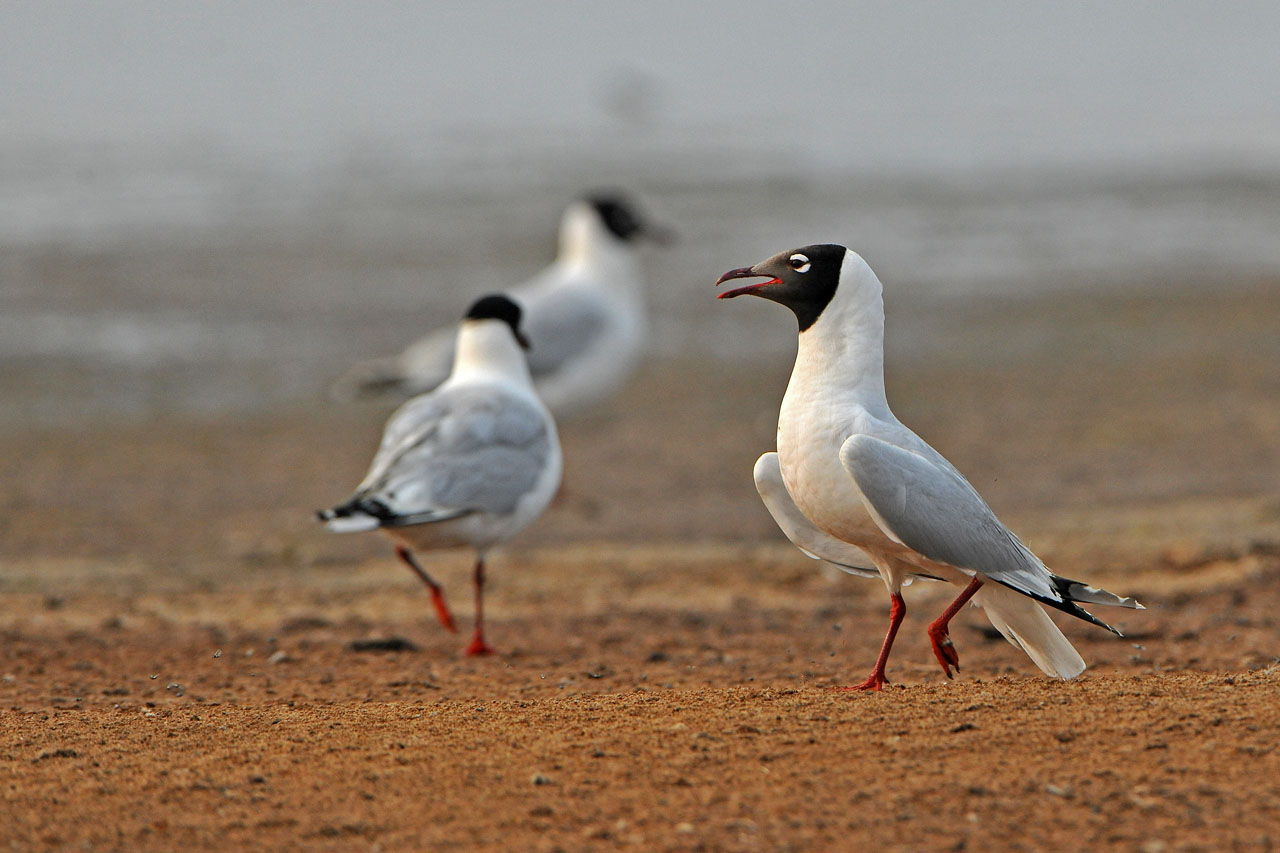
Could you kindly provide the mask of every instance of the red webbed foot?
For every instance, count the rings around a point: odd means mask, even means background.
[[[952,667],[959,673],[960,666],[958,653],[951,639],[946,625],[940,625],[934,623],[929,626],[928,631],[934,654],[947,677],[953,678]]]
[[[864,681],[856,685],[834,688],[836,690],[840,692],[869,691],[881,691],[885,685],[890,683],[883,672],[873,671],[873,673]]]

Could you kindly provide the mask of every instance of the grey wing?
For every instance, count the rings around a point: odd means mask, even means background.
[[[385,469],[415,445],[434,446],[433,442],[443,422],[459,410],[455,403],[457,397],[447,392],[435,392],[414,397],[403,404],[388,418],[378,450],[365,481],[370,482],[377,473]]]
[[[388,423],[382,446],[359,492],[379,498],[399,516],[444,511],[510,512],[537,482],[551,458],[553,439],[542,411],[522,398],[492,387],[454,389],[411,401],[399,410]]]
[[[599,346],[608,328],[608,311],[594,294],[566,291],[542,299],[529,307],[522,325],[531,345],[527,355],[531,375],[536,379],[555,374],[568,363]]]
[[[811,558],[826,561],[851,574],[873,578],[880,576],[868,555],[860,549],[833,537],[814,526],[802,513],[786,490],[776,451],[763,454],[758,460],[754,469],[755,485],[765,506],[781,530],[796,547]]]
[[[840,461],[859,489],[869,513],[887,535],[927,558],[960,568],[976,571],[1041,600],[1061,602],[1065,599],[1047,568],[1000,521],[968,481],[952,469],[941,467],[920,455],[867,435],[855,435],[846,440],[840,451]]]
[[[456,329],[445,328],[430,334],[411,345],[398,355],[359,362],[338,377],[328,388],[331,398],[341,401],[364,399],[401,399],[432,390],[447,378],[452,368]]]
[[[523,309],[521,328],[532,345],[526,355],[531,374],[536,378],[556,372],[567,362],[597,346],[607,329],[610,314],[598,293],[590,289],[563,288],[546,289],[548,272],[511,291],[510,295]],[[418,393],[434,387],[447,378],[452,368],[457,332],[456,328],[448,327],[429,334],[409,347],[394,359],[405,382],[414,386]]]

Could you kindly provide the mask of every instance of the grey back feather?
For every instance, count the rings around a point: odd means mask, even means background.
[[[556,374],[565,364],[597,345],[606,331],[609,315],[594,294],[570,292],[543,299],[535,310],[527,311],[521,327],[532,344],[526,355],[531,375],[536,380]],[[409,347],[398,357],[383,361],[392,366],[389,370],[402,389],[420,393],[435,388],[448,377],[452,369],[457,332],[456,328],[446,328],[430,334]],[[373,391],[374,381],[366,380]]]
[[[463,386],[444,390],[410,400],[391,417],[385,429],[382,444],[357,495],[377,498],[398,514],[449,511],[510,512],[533,487],[544,470],[551,451],[551,440],[542,411],[523,397],[492,386]]]
[[[903,544],[927,558],[963,569],[975,570],[1026,593],[1061,601],[1062,596],[1052,582],[1052,575],[1038,558],[999,521],[995,514],[968,481],[949,465],[939,466],[930,459],[868,435],[860,434],[850,437],[841,448],[840,461],[857,486],[877,522]]]

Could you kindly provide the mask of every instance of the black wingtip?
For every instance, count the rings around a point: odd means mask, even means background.
[[[328,521],[340,518],[346,518],[358,513],[370,516],[384,523],[394,520],[396,517],[386,504],[379,500],[358,495],[345,502],[330,509],[317,510],[317,517],[322,521]]]
[[[1122,638],[1122,632],[1101,620],[1081,607],[1075,602],[1067,599],[1059,600],[1046,596],[1033,593],[1021,588],[996,580],[1001,584],[1048,606],[1104,629]]]

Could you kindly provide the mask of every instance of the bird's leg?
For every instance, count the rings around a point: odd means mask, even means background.
[[[891,597],[891,603],[890,623],[886,636],[872,673],[864,682],[854,686],[838,688],[842,691],[881,690],[884,684],[889,683],[885,674],[885,670],[892,645],[906,612],[905,603],[900,593],[894,593]]]
[[[951,666],[958,672],[960,668],[958,654],[949,636],[948,626],[950,621],[983,585],[983,580],[976,575],[960,594],[938,618],[928,626],[928,632],[934,653],[948,679],[952,677]]]
[[[475,606],[476,619],[473,639],[464,652],[470,656],[494,654],[494,649],[485,642],[483,630],[483,591],[485,580],[484,556],[479,554],[474,572]]]
[[[430,589],[433,603],[440,624],[449,632],[456,633],[457,629],[450,611],[444,599],[442,587],[432,579],[416,560],[410,550],[402,545],[396,545],[396,553],[400,558],[426,585]]]

